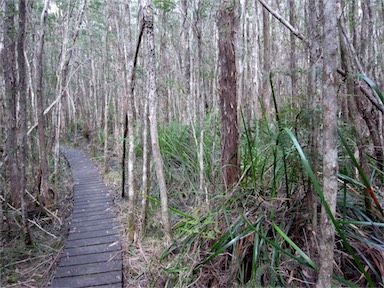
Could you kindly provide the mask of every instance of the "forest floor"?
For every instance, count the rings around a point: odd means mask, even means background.
[[[47,287],[52,279],[56,269],[56,265],[66,241],[70,223],[72,208],[72,188],[71,172],[64,158],[61,158],[59,181],[56,188],[52,187],[51,188],[55,195],[55,203],[53,207],[48,208],[42,208],[35,198],[29,195],[36,195],[36,191],[29,191],[30,193],[27,197],[27,206],[29,226],[32,239],[32,244],[27,246],[24,242],[24,238],[21,232],[21,215],[20,210],[9,206],[3,217],[3,227],[0,238],[0,287],[8,288],[15,287]],[[11,220],[7,221],[6,213]]]

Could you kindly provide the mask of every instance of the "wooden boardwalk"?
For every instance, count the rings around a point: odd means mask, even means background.
[[[121,247],[118,234],[118,224],[112,211],[112,199],[102,179],[95,166],[82,151],[68,147],[62,146],[61,151],[67,159],[71,167],[74,184],[74,202],[71,226],[66,245],[63,251],[54,279],[52,283],[52,287],[68,288],[83,287],[108,287],[112,288],[117,287],[122,287],[122,268]]]

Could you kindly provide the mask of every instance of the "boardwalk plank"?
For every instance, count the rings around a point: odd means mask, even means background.
[[[88,226],[88,227],[97,225],[102,224],[108,224],[113,227],[119,226],[118,225],[118,224],[115,220],[112,215],[106,218],[104,217],[100,219],[94,220],[89,220],[86,218],[82,220],[84,221],[72,222],[71,228],[79,227]]]
[[[86,232],[77,231],[73,233],[70,233],[68,237],[68,240],[77,240],[82,239],[93,238],[111,235],[116,234],[118,233],[117,229],[113,229],[111,226],[111,228],[103,229],[96,231],[84,231]]]
[[[101,195],[101,197],[97,197],[93,196],[92,199],[93,200],[87,199],[76,199],[76,205],[81,205],[89,203],[99,203],[109,202],[110,199],[111,198],[104,195]]]
[[[82,209],[99,208],[97,209],[109,208],[113,207],[113,206],[112,202],[101,202],[99,201],[95,202],[91,201],[93,202],[89,202],[77,203],[75,204],[73,209]]]
[[[84,213],[89,214],[93,214],[102,213],[106,211],[110,211],[113,207],[113,205],[111,204],[107,204],[103,206],[93,206],[85,207],[81,208],[81,207],[74,208],[73,213],[74,214],[80,214]]]
[[[87,246],[92,245],[111,243],[113,243],[119,240],[118,236],[116,235],[108,235],[108,236],[93,238],[82,239],[69,241],[66,244],[66,248],[77,247]]]
[[[72,256],[62,257],[60,263],[59,262],[59,267],[78,265],[82,264],[86,264],[102,262],[111,261],[117,259],[121,259],[121,255],[120,251],[111,251],[113,252],[108,252],[93,254],[76,256]]]
[[[112,213],[104,213],[104,214],[86,215],[79,215],[75,218],[73,218],[71,222],[74,224],[77,223],[81,222],[82,223],[88,221],[94,221],[111,218],[115,218],[114,217]],[[85,217],[80,217],[83,216]]]
[[[84,211],[84,209],[80,209],[73,212],[73,217],[81,217],[82,214],[83,216],[85,212],[88,213],[84,215],[90,216],[95,215],[102,214],[106,215],[106,211],[107,212],[112,210],[111,207],[110,208],[94,210],[92,211]]]
[[[57,271],[56,276],[57,277],[70,277],[82,275],[86,275],[99,273],[104,272],[121,271],[122,267],[122,262],[121,260],[117,260],[115,261],[103,262],[86,264],[82,265],[78,265],[62,267]]]
[[[94,254],[108,252],[117,251],[121,250],[121,248],[118,242],[102,244],[80,247],[70,248],[65,248],[63,253],[63,257],[68,257],[84,255],[90,254]]]
[[[111,272],[102,273],[91,275],[82,275],[71,277],[55,278],[53,282],[53,287],[69,287],[74,288],[87,287],[91,287],[96,285],[117,284],[122,282],[122,275],[121,271],[113,271]],[[121,283],[120,286],[121,288]]]

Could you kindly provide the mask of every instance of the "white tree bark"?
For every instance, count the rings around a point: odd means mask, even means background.
[[[144,105],[143,122],[143,160],[142,191],[143,195],[141,205],[141,227],[140,231],[141,233],[140,237],[144,237],[146,232],[147,214],[148,200],[147,196],[149,192],[150,188],[150,177],[151,173],[150,172],[151,168],[150,149],[151,143],[149,125],[149,120],[148,116],[149,112],[149,107],[148,98],[146,97]]]
[[[160,191],[162,219],[165,236],[167,244],[170,244],[173,240],[168,209],[168,200],[167,189],[164,176],[162,159],[159,144],[157,124],[157,104],[158,102],[156,92],[155,56],[153,26],[153,12],[151,6],[148,5],[143,8],[143,12],[145,32],[148,48],[148,73],[149,89],[148,93],[149,101],[149,114],[152,150],[155,167]]]

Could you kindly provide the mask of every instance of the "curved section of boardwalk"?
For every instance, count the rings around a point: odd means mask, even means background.
[[[122,271],[121,248],[118,233],[118,224],[112,211],[112,199],[101,177],[92,161],[88,159],[82,151],[64,146],[62,146],[61,151],[67,159],[71,167],[74,185],[73,189],[74,193],[74,202],[72,220],[71,226],[67,242],[60,260],[52,285],[52,287],[68,287],[72,288],[79,287],[122,287]]]

